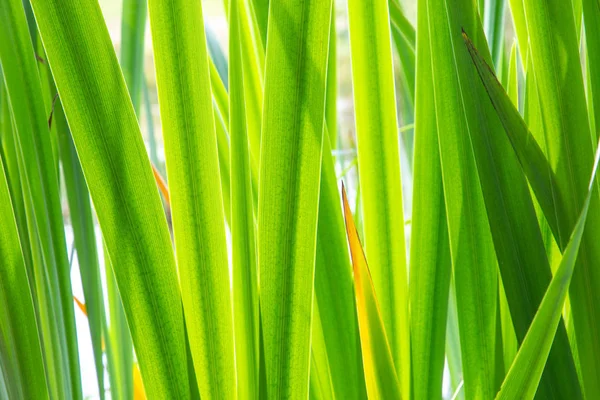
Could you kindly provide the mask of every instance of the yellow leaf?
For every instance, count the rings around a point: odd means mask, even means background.
[[[146,400],[146,396],[141,375],[138,364],[136,363],[133,368],[134,390],[134,400]]]
[[[368,396],[369,398],[396,399],[401,399],[400,388],[386,333],[384,327],[365,255],[356,229],[348,202],[344,186],[342,186],[343,203],[346,228],[353,266],[355,286],[355,292],[364,370]]]

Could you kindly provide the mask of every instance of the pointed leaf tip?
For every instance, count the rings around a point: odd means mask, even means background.
[[[354,274],[356,303],[359,325],[360,342],[363,354],[363,362],[368,398],[388,398],[401,399],[400,387],[386,332],[383,323],[379,306],[367,263],[366,257],[354,223],[345,188],[342,182],[342,196],[346,229],[351,255]]]

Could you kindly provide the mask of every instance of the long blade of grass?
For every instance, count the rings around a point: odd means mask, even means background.
[[[508,78],[506,87],[507,89],[507,93],[513,104],[518,110],[519,106],[519,94],[518,79],[517,56],[517,43],[513,42],[510,53],[508,72]]]
[[[54,111],[53,122],[57,129],[60,153],[69,209],[69,213],[74,235],[74,245],[77,252],[77,257],[88,314],[88,321],[91,337],[100,398],[104,400],[104,373],[102,343],[103,326],[105,321],[104,303],[101,282],[93,215],[89,193],[73,141],[64,114],[61,104],[57,104]]]
[[[215,129],[217,140],[217,147],[218,151],[221,182],[224,210],[226,221],[230,224],[231,218],[231,192],[230,158],[229,155],[230,149],[229,136],[222,118],[218,111],[215,109],[213,113],[215,121]]]
[[[240,45],[240,8],[244,4],[239,0],[231,0],[229,8],[229,76],[230,124],[231,196],[231,223],[233,286],[233,306],[234,314],[236,367],[238,379],[238,397],[245,399],[257,399],[259,395],[259,324],[258,282],[255,233],[254,208],[253,204],[249,142],[246,127],[246,119],[242,49]]]
[[[593,0],[583,0],[583,16],[585,23],[585,35],[586,53],[588,66],[587,77],[588,84],[593,98],[592,105],[592,109],[593,119],[596,124],[600,124],[600,2]],[[596,142],[599,135],[598,131],[592,131],[592,137]]]
[[[81,383],[77,342],[69,267],[60,202],[56,160],[51,143],[42,94],[42,88],[22,2],[18,0],[11,0],[0,3],[0,57],[15,124],[17,150],[22,158],[21,163],[21,172],[22,180],[27,186],[29,201],[28,222],[37,232],[42,258],[35,263],[36,273],[41,277],[40,290],[49,289],[52,297],[48,301],[55,318],[48,319],[48,329],[52,329],[59,336],[55,340],[52,351],[62,354],[62,367],[55,363],[57,377],[53,380],[57,383],[56,390],[68,397],[81,398]],[[65,382],[61,391],[59,381]],[[50,340],[47,334],[43,340]]]
[[[540,205],[553,232],[557,241],[561,241],[560,232],[568,227],[568,223],[563,212],[565,206],[559,192],[557,177],[553,172],[542,150],[524,122],[515,106],[507,95],[491,68],[479,55],[474,46],[467,40],[467,47],[492,103],[504,127],[509,139]],[[528,94],[528,102],[534,101],[531,96],[537,94],[534,90],[532,94]]]
[[[268,398],[306,398],[309,385],[310,344],[316,237],[325,107],[326,73],[332,1],[310,0],[302,1],[284,0],[270,3],[261,145],[258,215],[258,236],[261,306],[264,339],[267,388]]]
[[[412,396],[417,399],[441,399],[444,363],[447,311],[451,272],[451,261],[442,180],[436,124],[429,33],[427,15],[427,0],[420,0],[418,4],[417,19],[417,79],[419,83],[416,93],[416,107],[413,199],[410,259],[410,277],[409,281],[412,371]]]
[[[30,234],[28,228],[21,178],[19,174],[19,163],[15,140],[15,135],[8,97],[8,95],[5,90],[4,79],[0,77],[0,156],[4,164],[5,173],[9,188],[15,218],[28,278],[34,303],[34,307],[38,307],[35,279],[35,274],[33,269],[32,252],[30,238]]]
[[[166,1],[149,1],[149,10],[157,77],[157,81],[171,199],[174,241],[190,347],[201,393],[208,397],[233,397],[236,390],[233,325],[222,193],[210,85],[209,67],[201,3],[197,2],[191,6],[182,0]]]
[[[412,110],[414,106],[415,96],[415,66],[416,31],[403,12],[398,0],[389,0],[390,20],[392,37],[400,59],[401,65],[401,75],[405,86],[403,91],[405,95],[404,101],[410,105],[409,109]]]
[[[568,219],[568,227],[560,232],[560,246],[563,250],[581,212],[587,193],[588,175],[593,163],[593,151],[595,144],[591,139],[579,52],[578,31],[570,2],[548,2],[537,0],[524,0],[525,14],[529,31],[533,67],[540,97],[540,102],[547,141],[548,159],[556,175],[559,190],[564,200],[565,208],[560,210]],[[597,267],[600,256],[600,246],[596,245],[600,229],[600,197],[597,193],[592,196],[587,223],[569,295],[584,386],[584,395],[588,398],[600,398],[600,340],[600,308],[596,306],[600,301],[600,271]]]
[[[399,57],[400,63],[397,89],[402,95],[397,97],[401,106],[400,111],[399,120],[402,125],[414,124],[415,105],[416,66],[415,57],[415,30],[404,14],[398,0],[389,0],[391,34],[393,42]],[[414,146],[414,132],[403,133],[400,138],[403,149],[406,156],[407,166],[402,168],[402,174],[408,178],[407,181],[412,183],[412,174]],[[411,196],[411,192],[412,186],[409,185],[406,189],[405,196]]]
[[[132,103],[139,120],[141,119],[139,100],[141,92],[144,103],[148,129],[149,154],[151,162],[158,166],[158,158],[153,126],[153,117],[148,84],[144,74],[144,52],[145,32],[147,13],[147,0],[125,0],[122,7],[120,63]],[[131,336],[128,329],[121,298],[118,291],[111,263],[108,254],[105,258],[105,268],[108,291],[108,301],[110,313],[110,328],[106,330],[109,344],[107,349],[109,376],[111,380],[111,395],[124,399],[131,398],[135,392],[133,378],[133,352]]]
[[[0,273],[0,340],[3,344],[0,348],[3,372],[8,375],[7,384],[8,398],[19,399],[48,399],[49,395],[40,341],[38,337],[36,318],[27,276],[27,272],[12,208],[10,196],[3,163],[0,158],[0,220],[4,222],[0,232],[0,258],[2,262]]]
[[[518,348],[518,344],[508,302],[503,284],[501,279],[499,279],[499,309],[502,338],[502,352],[505,370],[503,373],[506,374],[516,354]],[[518,107],[518,86],[517,63],[517,46],[515,41],[511,49],[508,72],[507,92],[515,107]]]
[[[536,140],[531,143],[538,143],[540,148],[546,153],[547,148],[540,106],[538,89],[532,64],[532,58],[530,54],[527,58],[528,67],[527,68],[528,72],[525,76],[525,86],[523,104],[523,118],[531,133],[531,136]],[[554,198],[545,198],[541,196],[535,191],[531,181],[532,177],[525,170],[534,194],[536,195],[536,210],[538,215],[538,219],[543,236],[549,261],[553,267],[559,263],[554,260],[559,260],[562,256],[555,238],[559,238],[558,231],[558,223],[553,227],[548,221],[557,221],[559,217],[563,217],[563,213],[559,213],[555,216],[555,211],[548,209],[548,205],[553,206]],[[547,161],[546,164],[540,172],[547,170],[544,176],[550,184],[549,188],[558,193],[556,182],[550,181],[555,178]],[[540,200],[549,201],[545,211]],[[523,166],[524,164],[522,158],[517,151],[517,155],[520,159]],[[560,200],[558,194],[553,194],[556,200]],[[509,132],[506,128],[505,124],[505,131]],[[530,143],[526,140],[525,144]]]
[[[113,268],[111,264],[109,255],[104,245],[104,261],[109,313],[110,317],[109,321],[109,325],[105,327],[105,337],[107,360],[111,389],[111,398],[120,399],[129,399],[133,397],[134,389],[133,366],[133,352],[131,335],[128,327],[124,309],[118,289]]]
[[[325,131],[323,147],[320,194],[319,202],[315,278],[315,313],[312,324],[316,324],[317,317],[321,318],[320,324],[323,332],[333,387],[337,398],[342,399],[363,399],[366,395],[366,390],[363,373],[351,268],[342,213],[333,157],[331,153],[330,139]],[[311,367],[311,380],[313,371]],[[316,307],[319,311],[317,316]]]
[[[253,178],[254,182],[258,183],[259,166],[261,147],[261,130],[263,106],[263,86],[265,70],[265,48],[258,43],[256,36],[253,36],[251,22],[252,18],[250,13],[248,0],[240,2],[240,36],[241,40],[244,81],[246,107],[248,111],[246,114],[246,119],[250,150],[250,156]],[[258,188],[254,185],[254,201],[258,203]]]
[[[482,18],[486,37],[489,45],[492,56],[493,64],[496,68],[500,68],[504,50],[504,24],[505,0],[485,0],[485,5]]]
[[[269,4],[270,0],[251,0],[252,7],[254,16],[263,47],[266,49],[267,41],[267,37],[269,14]]]
[[[528,68],[527,58],[526,58],[529,53],[529,37],[525,15],[523,0],[509,0],[511,15],[519,47],[519,51],[521,56],[521,60],[524,71],[526,72]]]
[[[246,94],[246,107],[248,111],[246,115],[247,128],[250,146],[251,162],[253,170],[257,170],[260,157],[261,133],[261,121],[263,102],[263,76],[265,51],[260,39],[256,36],[259,32],[253,32],[253,16],[250,7],[249,0],[245,0],[240,3],[240,37],[242,52],[243,70]],[[228,15],[228,0],[224,0],[226,13]]]
[[[595,180],[600,152],[597,152],[589,187],[589,191],[584,203],[583,209],[566,248],[564,252],[562,261],[549,286],[526,336],[496,399],[533,399],[555,336],[556,330],[559,324],[563,307],[569,288],[576,264],[577,256],[582,239],[590,205],[594,192]]]
[[[144,42],[146,22],[147,6],[147,0],[123,0],[123,12],[121,28],[121,53],[120,62],[123,73],[130,95],[132,103],[137,114],[139,114],[141,103],[142,88],[144,84]]]
[[[457,399],[464,399],[464,390],[460,390],[464,385],[460,339],[460,334],[458,324],[457,306],[455,284],[451,279],[449,294],[448,305],[448,315],[446,333],[446,355],[448,370],[450,377],[450,389],[454,392]]]
[[[464,379],[464,390],[467,398],[484,398],[493,396],[495,322],[497,279],[495,255],[476,163],[473,153],[465,111],[471,111],[463,104],[462,93],[453,46],[457,34],[456,14],[449,14],[452,7],[468,14],[464,18],[470,25],[473,12],[471,3],[465,4],[448,3],[443,0],[433,0],[428,2],[428,13],[434,92],[443,184],[446,204],[450,249],[454,271]]]
[[[227,90],[229,85],[228,78],[228,64],[215,33],[211,30],[209,26],[205,26],[205,30],[207,42],[208,50],[210,58],[211,70],[211,75],[213,65],[220,79],[221,79],[224,86],[225,90]],[[211,77],[211,81],[214,82],[212,79],[212,74]]]
[[[95,2],[55,1],[34,1],[32,3],[39,29],[97,214],[116,277],[147,392],[156,397],[174,397],[184,398],[188,396],[183,325],[174,259],[167,225],[134,112],[99,5]]]
[[[402,399],[401,388],[398,378],[378,301],[367,263],[366,257],[356,229],[345,190],[342,186],[342,200],[348,240],[353,265],[356,303],[360,336],[368,398],[379,398]]]
[[[322,319],[319,312],[318,298],[315,295],[311,339],[311,355],[310,378],[309,399],[327,399],[336,400],[327,353],[326,342],[321,323]]]
[[[473,85],[477,80],[478,69],[474,66],[468,50],[474,52],[474,45],[463,30],[462,36],[454,40],[457,51],[457,63],[462,72],[463,100],[471,102],[469,108],[474,111],[470,115],[471,136],[492,233],[503,284],[518,340],[522,341],[541,301],[552,275],[529,187],[518,161],[505,134],[496,112],[488,100],[484,85]],[[540,392],[541,397],[554,397],[577,396],[579,388],[572,356],[565,329],[562,324],[559,329]],[[474,40],[484,37],[480,27],[462,22],[454,28],[459,31],[461,26],[474,32]],[[491,66],[491,58],[484,41],[479,40],[478,45],[482,52],[478,53],[483,62]],[[481,115],[485,117],[478,120]]]
[[[144,112],[146,121],[148,140],[148,149],[150,160],[154,165],[159,165],[158,152],[155,134],[152,107],[149,90],[148,84],[145,78],[142,87],[143,100],[144,106]]]
[[[353,92],[360,178],[364,217],[365,249],[370,261],[370,269],[380,306],[385,329],[389,336],[391,350],[396,367],[403,397],[410,398],[410,354],[406,257],[397,125],[388,4],[386,0],[365,1],[359,0],[348,0],[348,6]]]
[[[231,195],[229,149],[229,99],[227,91],[227,87],[229,80],[227,76],[229,67],[210,29],[206,29],[208,43],[210,56],[209,63],[211,86],[213,99],[215,127],[217,142],[223,201],[225,217],[229,224],[231,221]],[[257,170],[254,165],[251,170],[253,182],[257,181]],[[224,70],[225,76],[223,76],[220,70]],[[252,189],[256,191],[255,184]]]
[[[403,11],[399,0],[389,0],[388,4],[389,6],[389,16],[391,25],[401,33],[404,38],[412,49],[416,49],[416,44],[417,36],[416,31],[407,17]]]
[[[335,3],[332,10],[332,17],[330,23],[329,43],[327,71],[326,107],[326,122],[329,135],[330,144],[335,148],[337,141],[337,91],[338,85],[337,62],[337,39]]]

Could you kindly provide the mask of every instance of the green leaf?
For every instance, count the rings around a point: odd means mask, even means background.
[[[218,74],[217,77],[219,77],[222,82],[221,84],[224,85],[224,89],[227,90],[229,84],[228,79],[228,65],[227,60],[216,37],[214,32],[211,30],[209,26],[205,26],[205,31],[207,40],[208,50],[210,58],[211,68],[211,75],[213,65]],[[211,76],[211,82],[212,80],[212,74]]]
[[[399,120],[402,125],[409,125],[414,123],[415,109],[415,89],[416,81],[415,42],[415,29],[405,16],[399,3],[398,0],[389,0],[391,35],[400,60],[399,67],[398,86],[397,90],[402,94],[398,98],[400,105],[400,113]],[[406,156],[408,168],[404,168],[402,172],[411,182],[412,176],[413,157],[414,143],[414,132],[403,133],[403,131],[400,138],[402,147]],[[410,185],[404,196],[410,196],[411,192]]]
[[[525,14],[529,31],[532,62],[540,98],[541,112],[547,140],[548,160],[556,176],[559,191],[564,201],[564,208],[559,209],[568,222],[560,231],[559,247],[564,250],[581,211],[587,195],[588,174],[593,164],[593,151],[595,144],[591,139],[579,51],[578,32],[571,2],[549,2],[537,0],[524,0]],[[600,272],[597,267],[600,256],[600,246],[596,243],[600,230],[600,197],[597,193],[592,196],[588,218],[569,295],[583,380],[585,398],[600,398],[600,340],[600,308],[596,306],[600,301]]]
[[[258,282],[255,234],[254,208],[253,204],[249,142],[246,127],[246,117],[242,49],[240,45],[240,15],[239,8],[244,6],[242,1],[231,0],[229,8],[229,76],[230,124],[231,196],[231,218],[230,222],[232,247],[233,296],[236,368],[238,379],[237,396],[243,399],[259,399],[259,317]]]
[[[101,282],[93,215],[89,193],[75,148],[61,104],[56,104],[53,116],[53,122],[58,134],[59,147],[72,227],[74,236],[74,245],[77,252],[77,257],[84,295],[91,337],[100,398],[104,400],[104,373],[102,343],[103,326],[105,321],[104,303]]]
[[[349,204],[346,195],[345,188],[342,187],[342,197],[347,236],[351,254],[354,274],[356,304],[366,383],[368,397],[374,399],[384,398],[395,399],[402,399],[401,388],[398,380],[389,342],[387,337],[374,286],[367,263],[366,257],[355,226]]]
[[[311,340],[311,355],[310,380],[309,399],[335,400],[335,394],[327,355],[326,342],[321,324],[322,319],[319,312],[318,298],[316,296],[314,307]]]
[[[401,7],[399,0],[389,0],[388,4],[389,6],[389,12],[390,22],[392,26],[399,31],[412,49],[416,49],[416,30],[412,25],[409,20],[405,15]]]
[[[253,0],[251,1],[254,17],[257,25],[261,40],[263,48],[266,48],[267,38],[267,31],[269,15],[269,0]]]
[[[499,309],[502,338],[502,354],[504,365],[504,369],[503,374],[506,374],[516,355],[518,347],[518,343],[511,315],[508,301],[506,297],[504,286],[501,280],[499,280]]]
[[[588,64],[587,79],[593,99],[592,103],[593,117],[596,124],[600,124],[600,5],[597,0],[583,0],[583,16],[585,23],[585,33],[586,55]],[[592,137],[594,142],[598,140],[599,133],[592,131]]]
[[[23,196],[23,186],[19,172],[19,163],[15,140],[16,133],[13,128],[13,124],[8,97],[5,88],[4,79],[0,79],[0,152],[3,163],[8,184],[15,218],[28,278],[34,305],[37,308],[37,297],[35,281],[35,276],[32,262],[32,250],[29,236],[25,204]]]
[[[365,399],[366,393],[359,338],[352,275],[342,212],[339,205],[341,201],[336,178],[334,160],[331,152],[330,139],[326,130],[323,144],[318,220],[315,277],[315,300],[313,320],[313,341],[314,339],[314,325],[319,324],[322,330],[326,348],[330,374],[336,397],[340,399]],[[323,357],[313,355],[313,359],[317,364]],[[320,370],[326,366],[316,365]],[[311,366],[311,381],[313,371]],[[320,321],[316,322],[319,315]],[[313,354],[315,351],[313,342]]]
[[[39,245],[34,263],[38,295],[44,307],[42,323],[44,332],[42,339],[44,351],[48,351],[47,357],[52,366],[50,370],[50,386],[53,394],[81,399],[81,383],[70,274],[60,202],[56,160],[52,147],[44,105],[42,87],[22,2],[18,0],[8,0],[0,3],[0,56],[15,126],[16,149],[20,160],[21,181],[26,187],[27,217],[32,241]]]
[[[514,41],[510,53],[508,82],[507,89],[507,93],[513,104],[517,110],[519,107],[519,93],[518,82],[517,59],[517,45]]]
[[[479,55],[471,41],[467,40],[467,47],[480,77],[486,89],[490,99],[505,129],[506,133],[532,188],[557,241],[561,238],[560,234],[561,230],[566,229],[567,223],[564,213],[558,211],[564,209],[563,201],[559,193],[557,178],[553,172],[542,150],[501,85],[488,65]],[[533,88],[531,94],[527,93],[526,105],[536,100],[531,98],[537,94]]]
[[[327,70],[326,108],[326,113],[325,117],[331,146],[336,148],[337,138],[337,93],[338,85],[337,62],[337,39],[336,22],[335,3],[332,10],[332,17],[330,23],[329,44]]]
[[[427,0],[420,0],[418,4],[417,59],[417,80],[419,84],[416,94],[413,199],[410,252],[410,311],[412,374],[412,392],[415,399],[440,399],[442,394],[442,383],[446,337],[446,326],[451,270],[450,248],[449,244],[436,123],[430,51],[430,42],[427,15]]]
[[[2,264],[0,271],[0,343],[0,358],[2,366],[2,371],[6,378],[8,399],[49,399],[49,394],[36,322],[36,318],[29,285],[25,263],[21,249],[3,164],[0,158],[0,220],[4,222],[0,232],[0,257]]]
[[[413,115],[414,104],[415,100],[415,71],[416,65],[415,61],[416,33],[414,28],[408,20],[403,12],[398,0],[389,0],[390,20],[392,37],[400,59],[401,73],[403,83],[404,95],[403,101],[409,105],[407,115]]]
[[[509,2],[513,24],[515,31],[519,47],[519,52],[521,56],[521,60],[524,72],[527,72],[528,66],[527,57],[529,53],[529,37],[525,15],[523,0],[509,0]]]
[[[485,5],[482,19],[486,38],[489,45],[492,56],[493,64],[496,68],[499,68],[502,61],[504,50],[504,24],[505,0],[485,0]]]
[[[451,279],[448,304],[448,315],[446,333],[446,355],[448,364],[448,368],[450,376],[450,386],[452,391],[456,394],[454,398],[464,400],[464,390],[462,390],[464,383],[462,365],[460,338],[458,323],[457,306],[455,284]]]
[[[458,43],[461,54],[462,67],[466,75],[467,86],[478,89],[474,97],[481,108],[471,107],[480,114],[485,110],[486,116],[483,126],[488,129],[473,129],[471,136],[479,169],[479,173],[504,288],[510,309],[513,324],[518,341],[522,341],[544,295],[546,288],[552,277],[543,239],[538,223],[528,184],[511,147],[511,143],[503,132],[497,113],[489,101],[483,85],[473,85],[477,80],[478,69],[473,63],[472,56],[477,55],[478,63],[489,66],[485,69],[490,73],[490,57],[484,42],[478,41],[483,53],[476,52],[474,44],[463,31]],[[559,329],[540,392],[542,398],[555,397],[562,398],[566,396],[577,397],[579,387],[564,324]],[[504,94],[507,107],[514,107],[512,101]],[[475,27],[471,27],[476,37],[482,37]],[[472,121],[476,119],[476,114],[471,114]]]
[[[139,114],[142,91],[144,83],[144,43],[146,22],[147,6],[147,0],[123,0],[121,32],[121,53],[120,62],[124,77],[127,84],[132,102],[136,113]]]
[[[460,24],[457,13],[465,13],[463,22],[473,24],[473,3],[439,0],[430,0],[428,4],[428,15],[433,83],[441,166],[446,206],[448,229],[456,292],[465,393],[466,398],[490,398],[493,394],[494,362],[494,345],[496,316],[497,278],[496,260],[479,177],[469,131],[476,128],[468,124],[481,121],[466,118],[473,115],[473,95],[460,85],[465,76],[458,77],[461,70],[456,62],[461,60],[456,41],[460,36]],[[468,96],[467,103],[463,103],[463,95]]]
[[[236,391],[233,325],[223,204],[210,85],[209,66],[201,4],[197,2],[190,6],[184,0],[160,1],[150,0],[149,7],[160,106],[171,200],[174,242],[189,341],[200,391],[204,397],[232,397]]]
[[[105,341],[109,374],[111,389],[111,398],[122,399],[133,399],[134,391],[133,364],[133,355],[132,340],[127,323],[122,301],[118,289],[113,268],[105,245],[104,249],[105,273],[109,312],[110,318],[108,326],[105,326]]]
[[[153,117],[151,99],[150,101],[149,86],[145,78],[143,83],[142,88],[144,107],[144,111],[146,119],[148,140],[148,147],[149,156],[151,161],[155,166],[159,167],[159,163],[155,133]]]
[[[292,0],[270,2],[261,145],[258,214],[258,256],[260,275],[261,304],[268,398],[307,398],[309,385],[310,345],[316,238],[325,108],[326,74],[331,12],[331,1],[311,0],[300,2]]]
[[[395,96],[388,5],[388,0],[365,1],[361,0],[348,0],[350,42],[354,105],[362,204],[364,219],[365,246],[385,328],[389,335],[391,351],[397,371],[403,397],[410,398],[410,354],[407,275],[403,212]]]
[[[555,338],[555,334],[561,320],[561,315],[576,264],[577,257],[582,239],[592,198],[594,194],[595,180],[600,152],[597,152],[589,190],[582,211],[563,255],[562,261],[549,286],[532,323],[498,395],[496,399],[533,399],[553,342]]]
[[[90,2],[33,0],[32,3],[39,29],[86,179],[115,273],[147,393],[156,398],[173,397],[186,398],[189,394],[187,375],[181,302],[174,260],[167,224],[134,112],[120,68],[98,3]]]

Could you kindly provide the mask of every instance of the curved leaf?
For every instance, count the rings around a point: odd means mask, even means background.
[[[526,336],[496,398],[501,399],[533,399],[555,336],[556,330],[560,322],[564,303],[569,289],[585,227],[594,187],[600,152],[597,152],[588,194],[585,200],[583,208],[570,240],[563,254],[562,260],[549,286]]]

